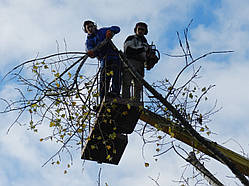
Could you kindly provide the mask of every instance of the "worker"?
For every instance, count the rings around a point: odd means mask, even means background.
[[[97,46],[103,41],[107,38],[110,39],[116,34],[120,32],[120,28],[118,26],[114,26],[97,29],[97,25],[92,21],[88,20],[83,23],[85,33],[87,33],[86,46],[87,53],[89,57],[93,58],[97,57],[97,58],[100,62],[100,96],[101,102],[106,94],[107,95],[111,97],[119,97],[120,93],[121,85],[121,62],[117,52],[113,50],[112,46],[108,43],[103,47],[96,51],[93,51],[93,48]],[[112,83],[111,90],[109,90],[110,88],[110,82],[112,78]]]
[[[128,58],[128,62],[133,68],[135,70],[143,77],[144,77],[144,68],[145,68],[150,71],[159,60],[160,58],[160,54],[156,47],[153,43],[149,45],[145,36],[148,32],[148,27],[146,23],[142,22],[138,22],[135,26],[134,30],[135,34],[133,35],[128,36],[124,43],[124,52],[127,58]],[[141,102],[142,87],[143,87],[141,83],[131,74],[128,68],[129,67],[124,67],[123,74],[123,78],[122,97],[124,98],[128,98],[133,100],[136,102]],[[131,89],[133,93],[133,97],[131,97]],[[132,80],[133,82],[133,87],[132,84]]]
[[[129,65],[133,66],[133,70],[134,68],[143,78],[144,76],[144,64],[146,61],[146,53],[148,49],[149,44],[148,46],[147,40],[145,36],[148,32],[148,27],[146,23],[142,22],[138,22],[135,26],[134,30],[135,34],[133,35],[128,36],[124,43],[124,52],[128,60]],[[123,78],[122,85],[123,83],[122,92],[122,97],[125,98],[129,98],[135,101],[136,102],[140,102],[142,90],[142,85],[141,83],[137,81],[137,79],[132,76],[127,67],[124,67],[123,74]],[[133,79],[134,85],[133,90],[134,94],[132,98],[131,96],[132,82]]]

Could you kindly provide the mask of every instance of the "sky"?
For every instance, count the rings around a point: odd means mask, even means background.
[[[249,0],[208,0],[204,1],[190,0],[177,1],[173,0],[128,0],[124,1],[118,0],[38,0],[34,1],[28,0],[0,0],[0,79],[14,66],[26,60],[36,57],[38,53],[42,56],[56,52],[59,43],[60,50],[64,50],[64,41],[66,41],[68,51],[84,51],[86,35],[81,29],[83,21],[87,19],[95,21],[99,27],[118,25],[122,31],[112,39],[119,49],[123,49],[123,42],[127,36],[133,34],[133,29],[136,22],[143,21],[149,25],[148,41],[156,44],[160,52],[174,55],[181,54],[176,34],[177,30],[182,36],[183,31],[189,23],[193,19],[189,32],[189,40],[193,56],[197,57],[205,53],[213,51],[233,50],[233,53],[208,56],[197,63],[202,66],[199,83],[206,85],[212,84],[216,85],[209,94],[210,105],[217,101],[217,107],[222,107],[209,124],[210,129],[214,132],[209,138],[239,153],[243,150],[247,155],[249,151],[248,137],[249,129],[248,125],[249,117],[248,111],[249,103],[249,85],[248,81],[249,73],[249,15]],[[153,186],[157,184],[149,178],[158,179],[160,185],[174,186],[180,184],[174,181],[179,180],[186,164],[181,158],[171,151],[161,156],[157,162],[152,159],[155,152],[155,146],[146,146],[143,158],[141,148],[143,143],[140,137],[135,133],[129,136],[129,142],[121,161],[118,166],[99,164],[92,162],[82,162],[79,151],[75,155],[72,167],[67,169],[66,164],[41,166],[59,147],[52,144],[42,144],[39,140],[45,133],[34,134],[25,128],[15,125],[7,135],[7,130],[13,121],[15,114],[0,114],[1,121],[0,128],[0,186],[22,186],[27,185],[42,186],[46,185],[53,186],[71,185],[76,186],[97,186],[98,173],[101,168],[101,186],[107,184],[111,186],[136,185]],[[179,70],[183,60],[162,55],[160,62],[151,71],[146,72],[145,79],[151,82],[165,78],[173,80]],[[211,159],[207,168],[217,176],[224,185],[240,185],[240,181],[227,177],[233,176],[230,170],[215,160]],[[12,91],[13,84],[0,84],[0,97],[15,97]],[[149,168],[144,166],[144,162],[150,162]],[[64,174],[65,168],[69,173]]]

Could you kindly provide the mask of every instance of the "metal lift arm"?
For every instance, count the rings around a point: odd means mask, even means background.
[[[185,143],[186,144],[197,149],[202,152],[214,158],[224,164],[224,162],[219,159],[211,152],[197,140],[190,135],[186,130],[178,125],[175,125],[170,122],[166,119],[144,108],[144,112],[140,115],[140,119],[145,122],[155,127],[168,134],[170,134],[169,129],[170,128],[170,132],[174,134],[174,138]],[[241,173],[242,173],[247,176],[249,176],[249,159],[246,158],[237,153],[234,152],[220,145],[215,142],[209,140],[209,139],[205,138],[206,141],[211,145],[216,148],[228,158],[237,166]]]

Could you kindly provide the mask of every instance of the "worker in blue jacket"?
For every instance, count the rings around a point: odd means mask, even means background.
[[[121,62],[117,52],[113,50],[112,46],[108,43],[103,47],[97,51],[93,51],[92,49],[101,43],[105,38],[112,39],[112,37],[116,34],[120,32],[120,28],[118,26],[114,26],[97,29],[97,28],[96,24],[92,21],[88,20],[84,22],[83,27],[84,25],[84,30],[88,35],[87,34],[86,44],[86,48],[88,56],[92,58],[97,57],[97,58],[100,62],[100,95],[101,101],[108,92],[108,96],[115,97],[119,97],[120,93],[121,85]],[[112,78],[112,84],[110,92],[109,91],[110,85],[110,81]]]

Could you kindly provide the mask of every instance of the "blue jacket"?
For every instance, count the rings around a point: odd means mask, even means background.
[[[100,43],[106,38],[106,32],[107,30],[111,30],[114,34],[116,34],[120,32],[120,28],[117,26],[113,26],[111,27],[107,27],[96,30],[97,31],[93,34],[87,36],[86,45],[87,51],[92,49],[98,45]],[[104,60],[105,55],[106,56],[108,61],[108,59],[114,59],[118,58],[118,56],[117,51],[116,53],[108,43],[107,46],[104,47],[98,51],[97,50],[94,54],[101,62],[101,64]]]

